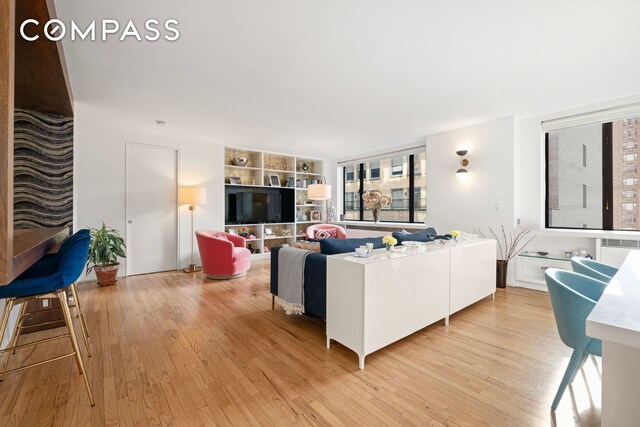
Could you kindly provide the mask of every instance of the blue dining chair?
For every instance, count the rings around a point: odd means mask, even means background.
[[[618,271],[618,269],[607,264],[590,259],[581,257],[571,257],[571,264],[574,272],[579,273],[608,284]]]
[[[48,254],[39,260],[17,278],[18,280],[31,279],[48,275],[54,273],[60,264],[61,260],[75,243],[79,239],[86,237],[90,237],[90,229],[80,229],[75,233],[64,241],[56,253]],[[91,352],[88,340],[89,334],[87,325],[78,294],[76,281],[69,288],[73,297],[74,305],[69,308],[75,306],[76,314],[71,316],[74,319],[79,318],[81,323],[81,328],[88,356],[91,357]],[[24,328],[22,324],[27,315],[26,311],[27,305],[22,303],[12,336],[11,346],[17,345],[21,334]],[[27,327],[31,328],[40,324],[31,324]],[[8,361],[8,357],[4,364],[6,365]]]
[[[87,261],[90,242],[90,236],[84,235],[75,239],[62,256],[58,265],[55,270],[49,274],[32,278],[17,279],[5,286],[0,286],[0,298],[5,300],[5,304],[0,321],[0,342],[5,335],[10,314],[14,307],[20,305],[24,306],[29,301],[45,295],[53,294],[59,299],[68,333],[55,337],[47,338],[19,345],[11,345],[4,349],[0,350],[0,358],[5,353],[9,358],[12,351],[42,343],[69,337],[73,351],[70,353],[58,356],[17,368],[0,372],[0,377],[15,372],[74,356],[80,373],[83,377],[92,407],[94,402],[90,386],[78,344],[67,300],[66,288],[72,285],[80,277]]]
[[[563,343],[574,350],[552,404],[551,411],[556,410],[568,384],[572,383],[577,373],[582,367],[589,355],[602,356],[602,341],[586,336],[586,319],[606,288],[606,283],[591,278],[577,273],[553,268],[545,270],[545,278],[551,301],[558,332]]]

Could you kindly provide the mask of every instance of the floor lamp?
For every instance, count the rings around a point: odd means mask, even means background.
[[[194,213],[196,206],[206,204],[206,187],[198,187],[180,186],[178,194],[178,203],[181,205],[189,205],[189,208],[191,216],[191,257],[189,266],[182,271],[189,273],[200,271],[202,267],[197,267],[194,262]]]
[[[317,184],[312,184],[308,185],[307,199],[311,200],[320,201],[325,201],[331,199],[331,185],[326,184],[326,180],[324,176],[322,176],[321,183]],[[329,222],[330,218],[329,219],[328,210],[329,208],[327,204],[326,208],[327,212],[326,222]]]

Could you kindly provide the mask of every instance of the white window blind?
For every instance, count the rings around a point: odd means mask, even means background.
[[[422,153],[426,151],[426,145],[421,145],[414,147],[408,148],[404,148],[399,150],[386,152],[369,156],[363,157],[356,157],[345,160],[342,160],[336,163],[340,168],[349,165],[369,162],[392,157],[402,157],[400,156]]]
[[[543,131],[546,132],[566,128],[591,124],[611,122],[611,121],[627,119],[630,117],[640,116],[640,104],[636,103],[609,109],[600,110],[588,113],[575,115],[549,120],[543,121],[542,124]]]

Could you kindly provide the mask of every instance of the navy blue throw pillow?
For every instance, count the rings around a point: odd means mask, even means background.
[[[437,234],[433,227],[428,227],[423,230],[413,233],[407,233],[395,232],[391,234],[398,242],[400,244],[405,241],[412,241],[427,242],[432,241]]]
[[[373,243],[375,249],[384,247],[381,237],[374,237],[370,238],[349,238],[345,239],[333,238],[329,238],[320,240],[321,254],[332,255],[353,252],[360,246],[369,243]]]

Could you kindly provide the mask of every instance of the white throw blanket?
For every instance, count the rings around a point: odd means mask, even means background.
[[[278,253],[278,295],[276,298],[277,303],[283,307],[287,315],[304,313],[304,270],[306,258],[312,251],[288,247],[282,247]]]

